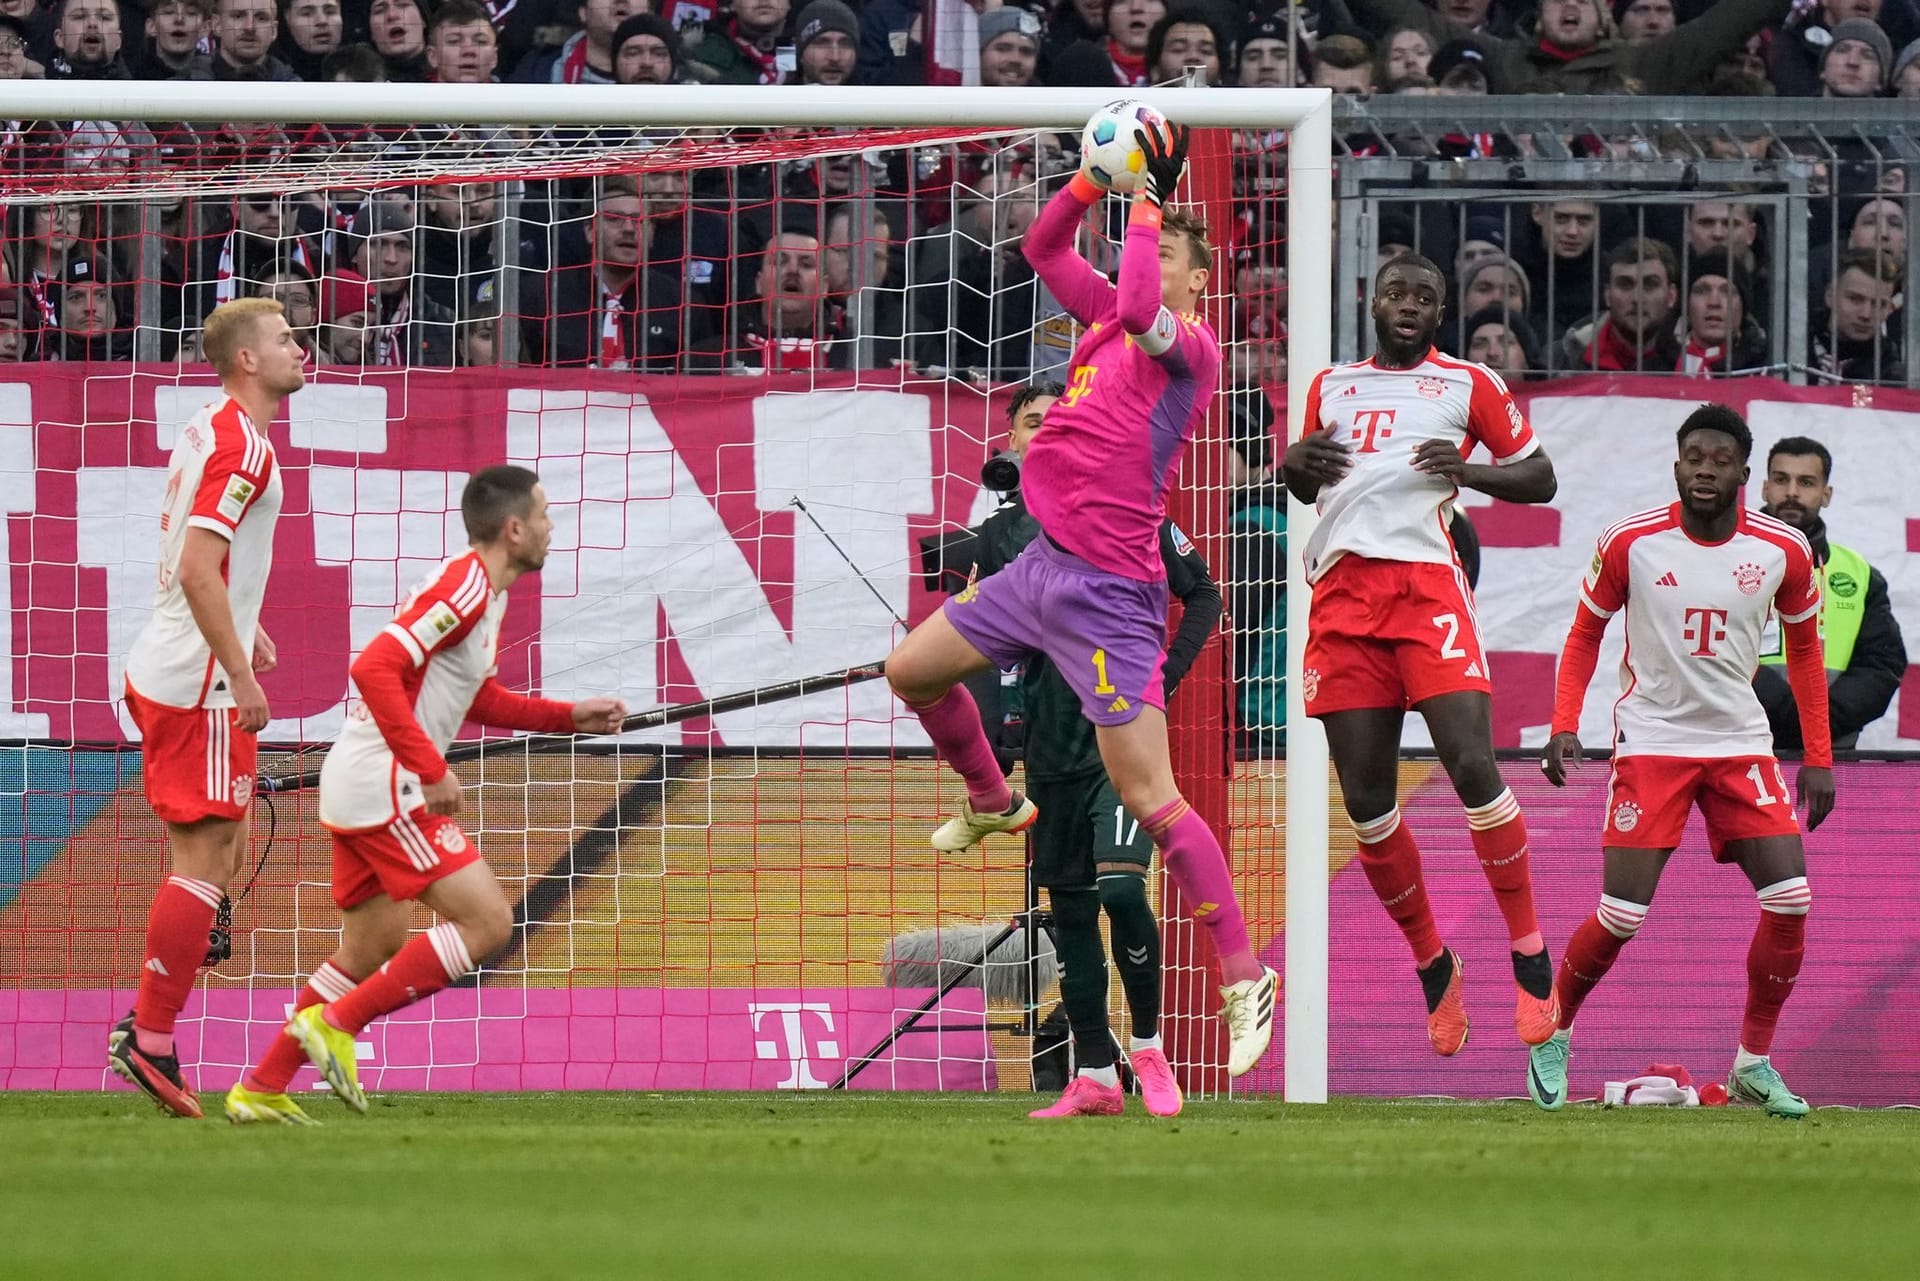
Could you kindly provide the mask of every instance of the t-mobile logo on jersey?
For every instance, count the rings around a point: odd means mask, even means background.
[[[1350,439],[1360,442],[1355,452],[1362,453],[1379,452],[1376,441],[1384,441],[1393,435],[1390,425],[1394,420],[1397,411],[1390,409],[1371,409],[1358,411],[1355,416],[1355,425],[1350,435]]]
[[[1729,617],[1729,611],[1710,607],[1691,607],[1685,610],[1686,623],[1683,632],[1683,639],[1694,647],[1691,651],[1693,657],[1714,657],[1717,653],[1715,645],[1728,639],[1724,625]]]
[[[826,1089],[827,1082],[817,1079],[811,1071],[810,1050],[805,1016],[812,1013],[820,1018],[822,1033],[835,1034],[831,1005],[825,1003],[774,1002],[749,1004],[748,1011],[752,1020],[756,1058],[763,1060],[787,1060],[790,1076],[776,1084],[777,1089]],[[837,1040],[819,1039],[811,1045],[811,1054],[826,1059],[841,1058]],[[777,1014],[784,1042],[760,1038],[764,1017]]]

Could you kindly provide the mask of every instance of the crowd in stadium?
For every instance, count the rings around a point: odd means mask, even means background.
[[[1015,379],[1057,367],[1070,347],[1064,318],[1018,254],[1018,242],[1054,179],[1072,171],[1072,136],[1030,135],[1017,141],[696,172],[381,191],[263,192],[139,207],[129,201],[12,207],[0,262],[0,361],[192,358],[199,322],[217,301],[253,293],[278,297],[320,363],[352,365],[537,364],[693,371],[911,366]],[[788,0],[347,0],[0,0],[0,78],[599,84],[925,84],[1142,86],[1186,79],[1251,87],[1321,85],[1352,96],[1537,93],[1920,98],[1920,5],[1913,0],[1432,0],[1264,0],[1060,0],[1056,3]],[[1445,344],[1520,379],[1586,370],[1702,374],[1803,369],[1815,379],[1905,381],[1906,167],[1864,136],[1819,157],[1807,269],[1787,290],[1810,313],[1804,351],[1771,342],[1782,237],[1774,210],[1735,199],[1633,204],[1588,200],[1406,206],[1378,220],[1381,253],[1414,248],[1443,264],[1454,290]],[[29,185],[158,156],[167,165],[212,157],[262,159],[338,147],[341,128],[14,121],[0,150],[0,175]],[[1273,383],[1284,365],[1284,138],[1237,136],[1237,219],[1220,237],[1231,257],[1233,381]],[[1750,138],[1724,129],[1691,144],[1725,158],[1782,159],[1778,137],[1756,127]],[[1527,140],[1506,132],[1441,137],[1440,155],[1521,156]],[[1403,150],[1406,140],[1363,128],[1340,144],[1356,157]],[[1574,137],[1572,154],[1615,160],[1607,137]]]

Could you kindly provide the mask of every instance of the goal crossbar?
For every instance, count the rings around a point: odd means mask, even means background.
[[[0,119],[349,124],[606,126],[703,128],[725,126],[1078,130],[1091,113],[1124,93],[1193,128],[1287,130],[1287,335],[1288,441],[1302,428],[1308,384],[1332,359],[1332,97],[1325,89],[848,87],[790,86],[643,86],[210,83],[204,82],[0,81]],[[1286,786],[1284,1098],[1293,1102],[1326,1101],[1328,1063],[1328,820],[1327,749],[1321,730],[1303,711],[1301,672],[1309,598],[1302,554],[1316,518],[1314,508],[1289,499],[1287,625],[1287,770],[1290,786]],[[131,173],[118,194],[137,199],[139,177]]]
[[[0,107],[8,118],[151,120],[194,122],[296,121],[329,124],[461,124],[702,127],[751,124],[799,127],[968,127],[1022,129],[1079,129],[1091,113],[1123,93],[1119,89],[923,87],[821,86],[598,86],[515,84],[125,82],[21,80],[0,83]],[[1195,128],[1297,129],[1317,115],[1331,116],[1331,93],[1322,89],[1143,88],[1124,92]]]

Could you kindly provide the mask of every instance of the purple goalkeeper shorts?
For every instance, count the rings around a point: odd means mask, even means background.
[[[944,614],[961,636],[1003,670],[1039,652],[1051,661],[1078,696],[1086,717],[1097,725],[1120,725],[1135,719],[1142,704],[1165,710],[1163,672],[1168,596],[1166,582],[1149,583],[1113,574],[1057,547],[1042,534],[1005,569],[975,583],[943,604]]]

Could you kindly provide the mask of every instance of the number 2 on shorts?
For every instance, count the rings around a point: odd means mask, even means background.
[[[1109,681],[1107,670],[1107,658],[1104,648],[1097,648],[1092,652],[1091,661],[1098,679],[1093,691],[1096,695],[1107,695],[1115,693],[1116,689]]]
[[[1458,646],[1459,621],[1457,615],[1452,612],[1434,616],[1431,621],[1444,632],[1439,655],[1444,659],[1459,659],[1468,657],[1467,652]]]

